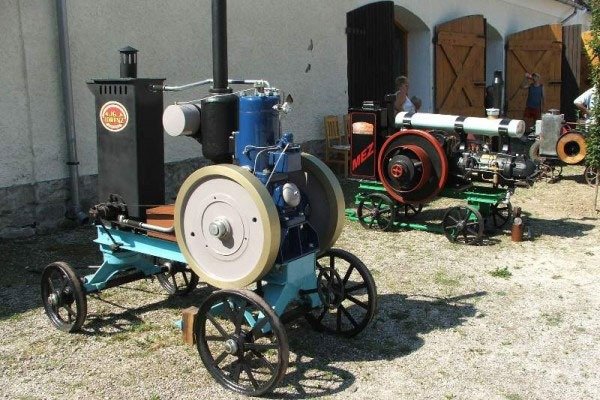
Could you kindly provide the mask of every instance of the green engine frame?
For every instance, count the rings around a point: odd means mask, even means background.
[[[459,206],[450,208],[445,215],[441,225],[409,220],[413,218],[399,218],[398,207],[411,207],[414,213],[413,217],[420,212],[420,208],[400,203],[390,198],[381,182],[366,180],[359,180],[358,194],[354,196],[355,208],[346,208],[345,213],[347,218],[352,221],[359,221],[365,225],[365,218],[367,224],[371,225],[369,217],[359,216],[359,206],[370,196],[374,194],[384,195],[387,200],[377,205],[378,211],[383,213],[393,208],[391,212],[393,216],[390,224],[384,226],[378,222],[376,227],[382,230],[399,229],[407,229],[425,231],[445,234],[451,242],[463,241],[467,244],[475,244],[480,242],[483,236],[484,219],[491,219],[494,226],[499,229],[506,224],[512,215],[512,207],[510,203],[510,198],[512,193],[511,189],[476,185],[471,185],[459,188],[445,187],[438,196],[466,201],[467,207]],[[457,223],[458,227],[452,225],[455,219],[462,220]]]

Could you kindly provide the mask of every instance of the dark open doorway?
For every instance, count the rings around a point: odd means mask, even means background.
[[[394,91],[394,62],[395,44],[394,5],[393,1],[383,1],[365,5],[347,13],[347,27],[348,73],[348,95],[350,107],[360,107],[364,101],[375,101],[381,103],[385,95]]]

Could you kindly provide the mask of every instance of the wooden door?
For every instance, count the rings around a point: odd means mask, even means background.
[[[435,109],[438,114],[453,114],[467,116],[485,116],[484,98],[485,92],[485,70],[486,22],[482,15],[474,15],[457,19],[437,26],[435,41]]]
[[[507,117],[521,119],[525,108],[528,90],[521,87],[526,72],[532,73],[537,71],[541,76],[541,81],[544,86],[544,111],[551,109],[560,109],[562,49],[562,28],[560,24],[553,24],[533,28],[510,35],[507,40],[506,51],[506,85]]]
[[[577,97],[580,91],[582,51],[583,46],[581,25],[577,25],[562,26],[562,38],[563,44],[561,74],[561,103],[560,110],[564,115],[566,121],[575,121],[577,117],[576,112],[576,108],[573,104],[573,100]]]
[[[347,13],[347,41],[348,63],[347,75],[348,79],[348,94],[350,107],[360,107],[363,101],[374,101],[382,103],[385,95],[394,92],[393,54],[394,32],[394,3],[390,1],[383,1],[365,5]]]

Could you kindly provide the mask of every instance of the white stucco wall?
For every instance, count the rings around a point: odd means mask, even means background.
[[[284,120],[284,128],[294,132],[297,142],[322,138],[322,117],[327,114],[344,114],[347,106],[346,13],[371,1],[322,0],[230,0],[228,4],[229,36],[229,78],[264,78],[294,97],[294,111]],[[140,50],[138,77],[167,77],[167,84],[179,84],[212,77],[210,1],[183,0],[168,2],[156,0],[68,0],[68,11],[77,140],[81,175],[96,173],[96,148],[94,99],[84,83],[92,78],[118,77],[118,49],[129,44]],[[67,177],[64,125],[60,89],[55,5],[53,1],[40,2],[4,0],[0,14],[0,42],[1,60],[0,89],[0,187],[11,186]],[[412,90],[424,99],[424,111],[432,108],[433,56],[431,42],[434,25],[467,15],[482,14],[503,38],[514,32],[540,25],[559,22],[571,14],[572,8],[552,0],[396,0],[395,4],[418,16],[430,30],[416,30],[409,34],[409,72]],[[166,137],[166,161],[175,161],[199,155],[202,148],[192,139]],[[201,97],[207,90],[197,90],[183,94],[167,94],[164,103]],[[501,56],[493,60],[493,65],[502,65]],[[581,16],[575,16],[568,23],[580,22]]]

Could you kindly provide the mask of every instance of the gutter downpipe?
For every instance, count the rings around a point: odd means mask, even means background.
[[[56,0],[57,12],[57,21],[59,45],[62,92],[63,102],[65,114],[65,124],[68,158],[67,164],[69,169],[71,199],[71,203],[65,215],[67,218],[75,220],[82,224],[88,221],[88,215],[81,210],[80,200],[77,150],[76,143],[71,75],[70,53],[67,18],[66,0]]]
[[[555,0],[563,4],[573,7],[573,9],[572,13],[562,20],[560,21],[561,25],[563,25],[570,19],[576,15],[578,11],[586,11],[587,9],[586,7],[576,3],[571,0]]]

